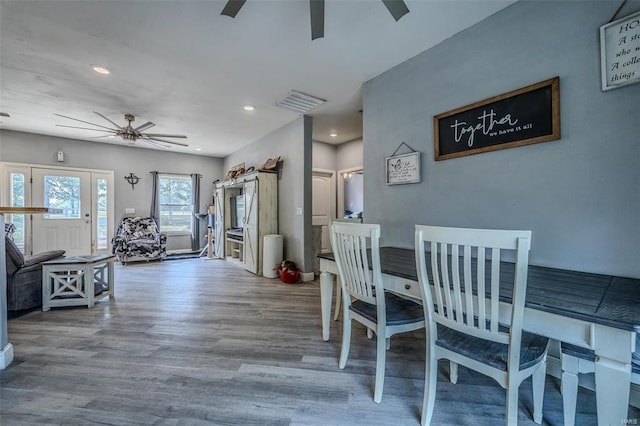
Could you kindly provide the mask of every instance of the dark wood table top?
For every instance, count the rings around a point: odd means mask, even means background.
[[[528,271],[526,307],[629,331],[640,332],[640,279],[627,278],[529,265]],[[418,281],[415,262],[415,253],[413,249],[390,247],[380,247],[380,257],[382,273],[411,280]],[[511,291],[514,263],[501,262],[501,286],[506,286],[504,301],[511,302]],[[334,261],[333,253],[320,253],[317,257]]]

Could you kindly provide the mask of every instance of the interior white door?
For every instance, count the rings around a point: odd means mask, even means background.
[[[260,242],[258,232],[258,204],[257,181],[254,180],[245,182],[243,190],[245,209],[245,213],[243,231],[243,244],[244,264],[246,269],[255,274],[258,274],[259,257],[258,259],[259,250],[258,252]]]
[[[62,213],[39,215],[33,215],[32,223],[33,247],[33,253],[57,249],[65,250],[67,256],[92,254],[91,214],[92,210],[91,197],[91,173],[87,172],[39,168],[32,168],[32,205],[61,209]]]
[[[312,176],[312,225],[322,225],[321,251],[330,251],[329,226],[331,220],[335,218],[335,180],[333,172],[322,171],[314,170]]]

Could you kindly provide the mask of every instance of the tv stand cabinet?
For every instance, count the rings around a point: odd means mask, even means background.
[[[278,233],[278,209],[277,172],[254,171],[224,182],[218,183],[214,194],[216,211],[214,232],[215,236],[214,257],[231,261],[240,265],[254,274],[262,275],[263,241],[265,235]],[[231,199],[240,195],[244,197],[244,226],[240,229],[234,229],[233,213]]]
[[[244,255],[243,250],[244,246],[243,235],[243,229],[229,229],[226,233],[226,243],[229,248],[229,255],[227,258],[230,260],[236,260],[243,264]]]

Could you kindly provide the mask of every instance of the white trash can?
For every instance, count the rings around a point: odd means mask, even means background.
[[[267,278],[278,278],[278,272],[277,268],[283,260],[283,236],[275,234],[264,235],[263,256],[263,276]]]

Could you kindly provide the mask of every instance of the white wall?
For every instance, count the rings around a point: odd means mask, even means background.
[[[312,272],[313,262],[311,250],[311,189],[312,147],[311,132],[312,122],[311,117],[303,116],[293,122],[264,136],[253,143],[225,157],[224,162],[224,169],[228,170],[235,165],[244,162],[246,167],[255,166],[258,170],[267,159],[281,156],[282,164],[278,180],[279,234],[283,235],[285,258],[294,261],[303,272]],[[303,214],[297,215],[297,208],[302,208]],[[304,249],[308,246],[309,250]]]
[[[527,229],[533,230],[531,264],[640,278],[638,246],[640,239],[640,117],[640,83],[603,93],[600,89],[599,27],[608,22],[620,2],[604,1],[575,2],[561,1],[543,2],[519,1],[467,30],[369,81],[363,86],[364,120],[365,211],[368,222],[381,223],[383,244],[410,247],[413,241],[413,225],[417,223],[452,226]],[[440,113],[556,76],[560,76],[560,95],[562,136],[561,140],[435,162],[433,152],[433,116]],[[384,160],[403,141],[422,153],[421,184],[385,186]],[[628,2],[621,16],[640,9],[640,1]]]
[[[145,216],[149,215],[151,198],[151,171],[156,170],[161,172],[190,174],[201,173],[200,212],[206,212],[205,206],[212,202],[213,180],[223,177],[222,159],[218,158],[176,153],[132,147],[62,138],[19,132],[1,130],[0,135],[0,161],[60,166],[65,167],[113,170],[115,183],[115,221],[116,227],[125,212],[125,208],[135,208],[137,215]],[[168,249],[181,249],[190,248],[190,238],[179,238],[178,241],[168,241]],[[124,177],[131,172],[140,177],[140,182],[132,189]],[[56,160],[57,151],[65,152],[65,161],[61,163]],[[206,225],[203,221],[201,225],[201,234],[206,234]]]

